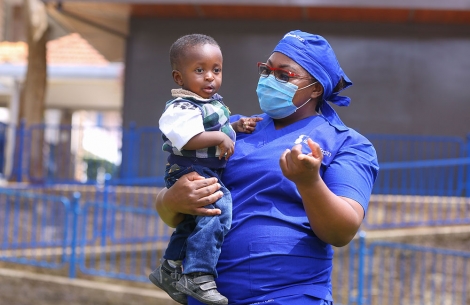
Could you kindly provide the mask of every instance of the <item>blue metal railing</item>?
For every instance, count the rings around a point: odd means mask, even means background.
[[[69,237],[71,233],[69,224],[70,216],[70,201],[63,197],[49,196],[20,192],[16,190],[2,190],[0,193],[0,225],[0,249],[1,251],[0,260],[24,264],[27,264],[50,268],[62,268],[67,261],[67,257],[64,254],[69,246]],[[43,249],[38,255],[32,255],[35,249]],[[51,255],[51,253],[62,253],[62,255]]]
[[[415,245],[386,242],[373,242],[367,248],[368,255],[367,282],[366,296],[368,293],[367,301],[359,304],[379,304],[383,305],[400,304],[468,304],[468,298],[467,294],[470,288],[469,276],[470,272],[470,252],[428,247]]]
[[[82,229],[80,241],[80,271],[86,274],[105,276],[135,281],[148,282],[147,273],[150,266],[156,266],[158,261],[157,256],[158,251],[157,242],[169,241],[170,231],[166,226],[156,231],[156,227],[160,222],[155,210],[103,204],[90,202],[85,204],[82,209]],[[95,222],[93,218],[97,216],[101,222]],[[102,213],[95,214],[96,210]]]
[[[0,189],[0,242],[0,260],[45,268],[60,269],[68,268],[68,277],[75,278],[80,274],[115,278],[129,281],[148,282],[147,276],[149,271],[156,267],[172,231],[161,222],[155,210],[145,203],[113,201],[118,197],[118,187],[107,185],[106,196],[100,196],[101,201],[86,200],[78,191],[71,190],[71,200],[63,196],[36,194],[23,190]],[[465,252],[387,242],[367,242],[365,232],[361,232],[347,247],[335,248],[333,282],[336,304],[362,304],[366,305],[385,304],[448,304],[466,304],[466,291],[470,289],[467,277],[470,272],[470,253]],[[432,291],[435,301],[416,292],[418,288],[422,291]],[[423,287],[415,285],[424,281]],[[148,200],[153,201],[153,197],[147,196]],[[428,279],[440,278],[440,281]]]
[[[96,126],[81,126],[36,124],[27,127],[23,122],[17,126],[3,126],[0,130],[0,145],[10,140],[14,145],[14,149],[5,155],[0,155],[1,172],[9,181],[27,181],[39,184],[75,183],[80,184],[98,184],[104,173],[111,175],[111,184],[162,186],[164,170],[167,154],[163,152],[161,148],[163,143],[158,127],[136,127],[134,123],[128,128]],[[9,160],[11,169],[6,172],[5,160]],[[13,130],[15,136],[8,139],[7,134],[9,130]]]
[[[142,268],[157,264],[158,242],[168,242],[171,229],[163,225],[154,209],[113,204],[108,202],[84,202],[79,192],[74,192],[72,199],[51,195],[36,194],[20,190],[0,189],[0,256],[0,260],[49,268],[59,269],[69,264],[69,277],[75,278],[78,266],[83,274],[102,275],[146,282]],[[118,264],[114,264],[119,258],[126,266],[120,270]],[[134,270],[139,269],[140,274],[137,278]],[[111,266],[107,261],[111,256]],[[138,261],[140,266],[135,265]]]
[[[389,228],[399,226],[433,225],[455,223],[468,223],[470,208],[467,202],[455,198],[470,197],[470,140],[456,137],[394,135],[367,135],[378,152],[380,169],[371,200],[371,208],[364,224],[369,228]],[[38,183],[32,185],[56,185],[61,183],[95,185],[105,185],[163,186],[163,170],[167,154],[161,151],[161,134],[157,127],[144,127],[138,128],[132,123],[129,128],[92,127],[121,140],[122,162],[114,164],[102,159],[89,161],[85,180],[83,177],[83,159],[77,149],[80,145],[72,140],[81,138],[87,131],[85,127],[34,125],[28,128],[22,123],[16,131],[17,137],[16,145],[20,153],[14,155],[15,164],[10,179],[16,177],[18,181],[26,180]],[[42,152],[45,156],[33,158],[34,152]],[[94,196],[106,196],[105,193],[96,192]],[[55,138],[46,135],[51,134],[61,135]],[[390,215],[400,215],[392,220]],[[94,198],[84,197],[86,201]],[[103,143],[96,143],[97,147]],[[433,215],[441,213],[446,215]]]
[[[378,155],[380,167],[380,172],[373,190],[373,194],[418,195],[459,196],[466,196],[470,197],[468,188],[470,156],[469,151],[470,141],[457,137],[429,136],[389,135],[368,135],[369,140],[373,143]]]
[[[3,126],[0,130],[0,139],[7,140],[5,135],[9,129],[13,128],[16,134],[15,143],[16,150],[0,160],[1,165],[5,159],[13,160],[12,172],[4,173],[10,181],[27,181],[35,183],[48,184],[66,183],[89,184],[103,183],[103,174],[107,174],[112,178],[106,183],[117,185],[135,185],[164,186],[163,177],[167,154],[161,150],[162,144],[161,131],[156,127],[138,127],[132,123],[128,128],[98,126],[80,127],[65,125],[48,125],[40,124],[27,127],[22,123],[18,126]],[[470,180],[469,176],[470,140],[457,137],[371,134],[367,136],[376,149],[381,169],[373,190],[373,194],[463,196],[469,197]],[[87,150],[85,138],[96,132],[102,136],[95,139],[92,146],[95,152],[99,150],[106,152],[98,156]],[[110,146],[108,141],[102,139],[112,138],[114,144]],[[106,159],[106,155],[113,155],[117,160]]]

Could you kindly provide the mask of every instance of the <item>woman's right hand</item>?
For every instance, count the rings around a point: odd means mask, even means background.
[[[208,209],[204,207],[215,202],[224,195],[219,190],[221,186],[216,178],[204,178],[195,172],[191,172],[179,178],[173,186],[169,189],[164,189],[157,194],[156,201],[156,208],[162,220],[171,227],[176,227],[177,224],[183,220],[185,214],[204,216],[213,216],[221,213],[220,209]]]

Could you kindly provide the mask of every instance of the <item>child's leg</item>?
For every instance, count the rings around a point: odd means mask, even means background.
[[[217,275],[216,266],[220,253],[221,246],[224,238],[231,226],[231,209],[232,205],[231,196],[228,190],[221,183],[224,196],[213,205],[206,206],[212,208],[216,207],[221,209],[221,215],[210,217],[196,216],[196,226],[192,234],[188,237],[186,255],[184,266],[184,273],[180,280],[175,284],[178,290],[187,294],[206,304],[214,304],[219,305],[228,304],[228,299],[218,292],[214,279]]]
[[[182,261],[186,255],[187,239],[193,231],[196,225],[195,217],[191,215],[185,215],[185,219],[177,226],[175,230],[172,234],[166,250],[163,256],[164,259],[176,261]]]
[[[186,240],[191,233],[194,229],[195,225],[195,217],[191,215],[186,215],[184,220],[177,226],[170,239],[170,241],[163,257],[168,260],[179,261],[183,260],[185,256],[186,248]],[[192,166],[182,166],[177,164],[173,164],[167,163],[165,171],[165,183],[167,188],[170,188],[180,177],[186,174],[195,170]]]
[[[161,265],[150,274],[149,275],[150,281],[158,287],[167,292],[170,297],[177,302],[183,304],[187,304],[187,296],[176,289],[175,285],[182,275],[182,270],[181,261],[185,258],[186,248],[186,241],[188,237],[192,232],[196,224],[194,216],[186,215],[184,220],[179,224],[171,236],[170,241],[164,254]],[[192,171],[192,168],[187,168],[176,165],[168,164],[166,170],[165,181],[168,188],[172,186],[176,180],[184,174]]]
[[[167,292],[170,297],[177,302],[183,304],[187,304],[187,298],[185,294],[176,289],[175,285],[182,276],[182,270],[181,261],[184,259],[186,251],[186,243],[187,237],[192,231],[195,225],[194,217],[190,215],[186,215],[184,221],[178,225],[171,237],[167,248],[163,257],[161,265],[150,274],[149,277],[150,281],[158,287]]]
[[[227,189],[221,188],[225,195],[213,205],[205,206],[209,208],[220,207],[222,212],[220,215],[207,217],[199,216],[195,218],[196,225],[191,235],[187,238],[186,245],[186,256],[184,264],[184,274],[188,273],[201,272],[211,274],[217,277],[216,267],[224,237],[227,234],[231,224],[231,209],[226,208],[231,205],[231,196]]]

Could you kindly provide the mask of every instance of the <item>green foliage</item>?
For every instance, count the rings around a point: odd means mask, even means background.
[[[111,175],[112,177],[117,171],[117,166],[113,163],[108,161],[108,160],[96,158],[97,157],[86,157],[82,160],[87,164],[86,176],[87,174],[87,180],[90,181],[98,180],[98,173],[100,169],[106,173]]]

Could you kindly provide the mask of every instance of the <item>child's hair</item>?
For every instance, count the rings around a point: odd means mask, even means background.
[[[190,34],[181,37],[174,42],[170,48],[170,62],[172,69],[176,69],[179,59],[183,57],[186,50],[189,48],[200,45],[209,44],[216,46],[220,48],[218,44],[212,37],[202,34]]]

